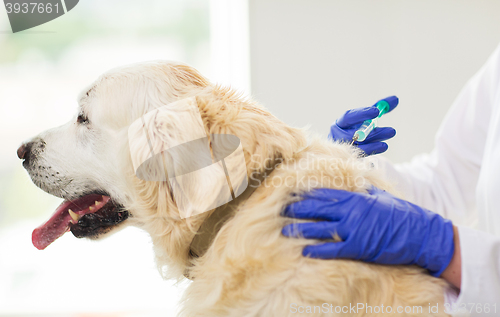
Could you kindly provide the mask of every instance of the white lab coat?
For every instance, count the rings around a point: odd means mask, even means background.
[[[398,184],[398,188],[404,193],[406,199],[448,218],[458,227],[462,258],[462,284],[460,293],[455,300],[458,305],[466,305],[468,311],[472,310],[471,316],[500,316],[500,45],[481,69],[466,85],[447,114],[436,136],[435,149],[429,154],[417,156],[410,163],[395,165],[381,159],[388,176]],[[490,313],[480,312],[478,307],[489,303]],[[469,314],[456,313],[452,316],[468,316]]]

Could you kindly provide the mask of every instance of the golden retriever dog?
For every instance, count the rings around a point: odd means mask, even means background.
[[[287,126],[261,106],[230,89],[214,85],[193,68],[180,63],[156,61],[117,68],[104,74],[78,96],[79,110],[75,119],[62,126],[43,132],[20,147],[17,152],[34,183],[48,193],[64,199],[51,218],[33,232],[33,244],[42,250],[68,230],[79,238],[101,239],[129,225],[139,227],[148,232],[153,240],[157,266],[163,278],[191,279],[180,309],[180,316],[384,316],[391,313],[397,316],[449,316],[444,312],[445,292],[450,288],[444,280],[430,276],[425,270],[412,266],[387,266],[342,259],[320,260],[302,256],[303,246],[320,241],[284,237],[280,234],[283,227],[298,220],[282,217],[281,213],[289,203],[299,200],[302,193],[321,187],[363,192],[372,186],[389,189],[383,177],[355,147],[307,136],[304,130]],[[243,170],[251,191],[232,193],[228,208],[215,201],[223,187],[209,186],[210,177],[189,178],[183,185],[197,201],[212,210],[183,214],[172,183],[166,179],[148,180],[140,176],[136,165],[142,163],[145,150],[130,140],[131,127],[138,122],[152,137],[145,146],[156,150],[181,144],[195,138],[200,127],[206,134],[210,149],[214,150],[210,136],[219,135],[235,136],[239,141]],[[196,109],[201,119],[197,121],[182,114],[183,108]],[[142,166],[142,172],[148,172],[148,164]],[[153,111],[165,108],[162,114]]]

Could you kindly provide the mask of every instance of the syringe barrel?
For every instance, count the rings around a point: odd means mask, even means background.
[[[376,119],[368,120],[364,121],[360,127],[355,133],[354,136],[357,136],[357,142],[363,142],[366,138],[377,125],[378,118],[374,118]]]

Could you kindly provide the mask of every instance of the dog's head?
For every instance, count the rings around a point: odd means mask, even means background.
[[[111,70],[103,75],[81,94],[78,100],[78,112],[74,119],[62,126],[43,132],[18,148],[18,154],[34,183],[43,190],[64,200],[49,221],[35,230],[33,234],[33,242],[37,248],[42,249],[69,230],[77,237],[100,238],[129,224],[144,228],[152,235],[157,255],[161,263],[185,262],[189,243],[194,233],[208,213],[188,218],[181,217],[171,188],[166,181],[141,179],[137,177],[129,144],[129,129],[132,124],[153,110],[173,104],[178,108],[194,104],[200,114],[202,127],[207,134],[236,135],[241,141],[247,173],[265,166],[265,161],[277,155],[290,158],[296,149],[304,144],[302,133],[285,125],[261,107],[243,98],[229,89],[224,89],[213,85],[193,68],[179,63],[167,62],[149,62]],[[160,116],[152,129],[168,145],[179,143],[195,129],[173,111],[169,115]],[[214,191],[206,197],[218,196]],[[204,190],[218,191],[213,188]]]

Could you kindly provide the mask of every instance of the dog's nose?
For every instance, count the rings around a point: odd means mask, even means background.
[[[30,152],[33,145],[33,142],[27,142],[29,143],[24,143],[18,148],[17,152],[17,156],[21,159],[25,159],[27,158],[27,154]]]

